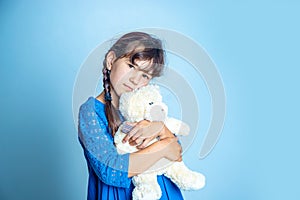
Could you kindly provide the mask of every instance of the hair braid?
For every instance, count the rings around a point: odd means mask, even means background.
[[[105,95],[105,103],[106,101],[105,112],[107,113],[107,117],[109,126],[112,136],[113,134],[113,137],[118,128],[120,123],[120,118],[117,112],[117,111],[112,104],[112,99],[110,91],[110,86],[111,88],[110,81],[110,70],[109,70],[105,67],[104,66],[102,73],[103,71],[103,84]]]
[[[109,71],[106,67],[104,68],[103,69],[103,86],[105,93],[105,101],[110,101],[112,100],[110,92],[110,69]]]

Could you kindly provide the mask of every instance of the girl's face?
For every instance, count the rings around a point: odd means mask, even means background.
[[[124,92],[128,92],[146,85],[148,84],[152,77],[151,75],[141,70],[150,65],[150,61],[141,61],[137,60],[136,62],[137,66],[132,64],[129,60],[130,59],[125,57],[117,60],[109,65],[107,65],[109,70],[111,70],[110,77],[110,81],[112,86],[111,91],[113,96],[117,96],[118,99]]]

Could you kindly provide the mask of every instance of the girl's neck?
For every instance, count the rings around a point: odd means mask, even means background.
[[[104,91],[103,91],[95,98],[104,104],[106,103],[105,100],[104,95]]]

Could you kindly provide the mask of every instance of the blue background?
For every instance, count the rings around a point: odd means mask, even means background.
[[[186,199],[300,199],[299,180],[299,111],[299,50],[300,42],[299,13],[300,3],[292,0],[284,1],[240,1],[234,0],[222,1],[144,1],[33,1],[0,1],[0,82],[1,101],[0,108],[1,133],[0,148],[0,200],[35,199],[86,199],[87,168],[78,140],[72,114],[72,92],[77,72],[88,54],[99,44],[119,33],[129,32],[138,28],[154,27],[174,30],[192,38],[204,47],[217,66],[223,80],[227,98],[226,119],[221,137],[213,151],[203,160],[197,159],[202,136],[199,136],[183,157],[190,168],[203,172],[207,178],[207,186],[202,190],[184,193]]]

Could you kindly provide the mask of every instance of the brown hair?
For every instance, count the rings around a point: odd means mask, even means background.
[[[154,77],[161,76],[164,66],[164,62],[165,52],[162,47],[162,41],[146,33],[140,32],[131,32],[124,35],[116,41],[112,47],[108,51],[105,56],[103,63],[103,85],[105,93],[105,99],[106,103],[105,110],[106,116],[108,120],[108,125],[110,129],[113,136],[117,130],[120,124],[120,119],[118,111],[114,107],[111,102],[111,97],[110,90],[111,86],[110,79],[110,72],[107,68],[106,63],[106,59],[109,52],[112,51],[115,53],[116,57],[115,61],[121,58],[127,57],[132,64],[136,64],[135,61],[138,60],[145,60],[150,61],[151,64],[145,69],[142,69]]]

